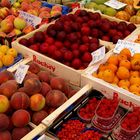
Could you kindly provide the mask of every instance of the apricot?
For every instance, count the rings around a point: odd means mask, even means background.
[[[40,81],[48,83],[50,82],[50,74],[46,71],[41,71],[38,73],[39,79]]]
[[[104,77],[102,77],[104,81],[111,83],[113,82],[115,75],[113,71],[109,69],[108,69],[104,71],[102,76]]]
[[[140,91],[140,86],[136,84],[134,84],[129,87],[129,91],[133,93],[134,92],[135,94],[135,92],[139,93]]]
[[[125,67],[130,70],[131,69],[131,65],[130,61],[126,60],[121,60],[119,64],[119,66],[121,66]]]
[[[51,86],[47,83],[46,82],[42,82],[42,85],[40,93],[45,97],[46,97],[47,93],[51,90],[52,90]]]
[[[31,118],[30,117],[29,111],[28,113],[26,110],[21,109],[16,111],[13,113],[13,114],[11,119],[14,126],[17,127],[23,127],[27,125],[30,121]]]
[[[135,84],[140,85],[140,77],[136,76],[131,76],[130,79],[130,83],[131,85]]]
[[[31,72],[37,74],[38,72],[39,74],[40,68],[38,64],[34,62],[31,62],[29,65],[29,69],[27,69]]]
[[[14,74],[13,73],[6,70],[7,71],[4,71],[0,72],[0,84],[4,83],[9,80],[14,80]]]
[[[118,54],[118,58],[119,62],[123,60],[127,60],[127,56],[123,54]]]
[[[103,79],[103,72],[105,71],[99,71],[97,75],[99,77],[97,78]]]
[[[31,96],[30,99],[30,107],[32,111],[39,111],[44,108],[45,104],[45,99],[43,95],[39,94],[35,94]]]
[[[107,69],[109,69],[113,71],[115,74],[117,70],[117,66],[113,64],[108,64]]]
[[[116,76],[115,75],[112,83],[113,84],[117,85],[119,81],[118,77]]]
[[[132,58],[133,59],[140,59],[140,53],[135,53]]]
[[[46,105],[47,105],[54,108],[61,106],[67,99],[67,98],[64,93],[59,90],[52,90],[47,94],[46,99]]]
[[[32,117],[32,121],[35,125],[39,125],[43,119],[45,119],[48,115],[48,113],[46,111],[42,110],[38,112],[35,112]]]
[[[137,59],[133,59],[131,60],[131,64],[132,70],[134,70],[139,71],[140,69],[140,59],[136,58]]]
[[[126,80],[120,80],[118,84],[119,87],[123,87],[124,86],[129,87],[130,85],[130,84],[129,80],[125,79]]]
[[[20,128],[14,128],[12,132],[12,140],[20,140],[22,138],[32,130],[28,127],[22,127]]]
[[[109,57],[107,61],[107,63],[116,65],[117,66],[119,62],[118,59],[119,58],[115,55],[113,55]]]
[[[34,78],[39,79],[38,75],[34,74],[35,73],[28,72],[25,77],[24,80],[24,82],[29,79]]]
[[[100,64],[99,68],[98,69],[99,71],[103,71],[107,69],[108,63],[103,63],[105,64]]]
[[[7,81],[4,83],[0,85],[0,94],[2,94],[8,97],[9,99],[13,94],[14,93],[17,91],[18,85],[16,81],[14,80],[10,80],[8,81]]]
[[[11,135],[9,131],[0,131],[0,140],[12,140],[12,139]]]
[[[21,109],[27,109],[29,107],[30,103],[30,99],[26,93],[22,92],[17,92],[13,94],[10,101],[12,108],[16,110]]]
[[[9,105],[10,105],[9,101],[7,97],[3,95],[0,95],[0,113],[4,113],[9,109]]]
[[[129,70],[126,68],[121,66],[120,68],[119,66],[117,73],[116,73],[118,78],[122,80],[124,79],[128,79],[130,76]]]
[[[0,116],[0,131],[6,130],[8,127],[10,122],[8,116],[4,115],[6,114],[1,113]]]
[[[131,57],[131,53],[129,49],[125,48],[121,50],[120,53],[120,54],[125,55],[126,55],[129,60]]]
[[[33,78],[26,80],[24,83],[24,87],[26,91],[26,94],[27,92],[29,96],[30,96],[41,91],[41,83],[38,79],[34,78]]]
[[[93,71],[92,76],[98,78],[98,76],[96,72],[94,72]]]
[[[139,72],[137,71],[130,71],[130,76],[139,76]]]
[[[123,87],[123,85],[119,87],[122,88],[126,90],[130,90],[129,89],[128,87],[124,85]]]

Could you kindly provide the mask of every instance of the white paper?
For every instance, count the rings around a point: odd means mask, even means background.
[[[136,43],[124,40],[118,40],[118,41],[113,51],[114,53],[118,53],[119,54],[122,49],[127,48],[130,50],[132,56],[136,53],[140,53],[140,44],[138,43]]]
[[[25,19],[27,23],[28,24],[33,26],[34,27],[39,24],[41,23],[42,19],[41,18],[28,13],[23,11],[19,11],[19,16]]]
[[[21,64],[23,65],[19,65],[19,68],[18,66],[17,70],[15,74],[15,78],[17,82],[17,83],[21,84],[22,83],[29,68],[29,65],[27,65]]]
[[[104,4],[108,6],[118,10],[126,6],[127,4],[120,2],[116,0],[111,0],[104,3]]]
[[[104,58],[105,56],[105,46],[102,47],[95,51],[91,53],[92,57],[92,60],[89,65],[90,66],[98,62]]]

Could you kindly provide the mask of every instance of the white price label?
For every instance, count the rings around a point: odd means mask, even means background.
[[[118,40],[118,41],[113,51],[115,53],[120,53],[121,50],[125,48],[128,48],[130,51],[132,56],[136,53],[140,53],[140,44],[128,41],[124,40]]]
[[[39,24],[41,23],[42,19],[38,17],[23,11],[19,11],[19,16],[25,19],[28,24],[33,26],[34,27]]]
[[[104,3],[104,4],[108,6],[118,10],[126,6],[127,4],[120,2],[116,0],[110,0]]]
[[[89,65],[90,67],[93,63],[94,64],[101,60],[105,57],[105,46],[102,47],[95,51],[91,53],[92,55],[92,60]]]
[[[18,66],[17,70],[15,74],[15,78],[17,82],[17,83],[21,84],[22,83],[29,68],[29,65],[27,65],[21,64],[23,65],[19,65],[19,68]]]

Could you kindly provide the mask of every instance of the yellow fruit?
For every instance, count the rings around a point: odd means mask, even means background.
[[[140,59],[140,53],[135,53],[132,58],[133,59]]]
[[[4,53],[2,52],[0,52],[0,61],[4,55]]]
[[[136,84],[133,85],[132,84],[129,88],[130,93],[131,92],[135,92],[139,93],[140,91],[140,86]]]
[[[0,61],[0,68],[4,67],[3,66],[3,64],[1,60]]]
[[[118,77],[116,76],[115,76],[112,83],[113,84],[117,85],[119,81]]]
[[[128,87],[130,86],[130,82],[126,79],[124,80],[120,80],[118,84],[119,87],[125,87],[123,86]]]
[[[126,90],[129,90],[127,86],[120,86],[120,88],[122,88]]]
[[[131,60],[131,64],[132,70],[138,71],[139,69],[140,71],[140,59],[136,58],[137,59],[133,59]]]
[[[133,92],[133,94],[140,96],[140,93],[138,92]]]
[[[138,76],[131,76],[130,79],[130,83],[131,85],[135,84],[140,85],[140,77]]]
[[[3,65],[8,66],[12,65],[14,62],[14,57],[12,55],[8,55],[8,54],[4,56],[3,57],[2,59]]]
[[[8,55],[12,55],[13,57],[17,57],[17,53],[16,49],[12,48],[10,48],[7,52]]]
[[[1,45],[3,46],[0,46],[0,52],[4,52],[2,53],[6,54],[9,48],[9,47],[5,45]]]

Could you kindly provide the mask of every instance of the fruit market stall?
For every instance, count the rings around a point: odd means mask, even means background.
[[[114,0],[116,1],[110,0],[94,0],[90,2],[88,2],[85,4],[85,8],[93,9],[96,10],[100,10],[100,12],[106,15],[110,16],[126,21],[136,24],[140,24],[140,19],[139,12],[140,14],[139,8],[140,10],[139,4],[139,0]]]

